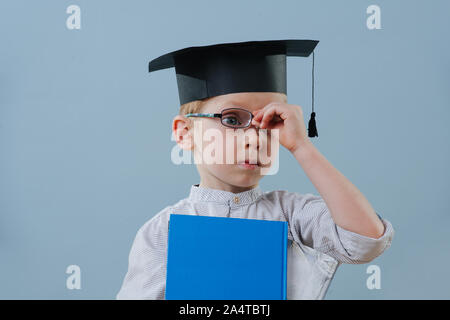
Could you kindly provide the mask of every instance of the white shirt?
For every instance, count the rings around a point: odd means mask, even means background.
[[[384,235],[377,239],[364,236],[344,229],[335,224],[328,208],[322,198],[309,193],[303,194],[282,190],[263,192],[259,186],[247,191],[235,193],[192,185],[188,197],[162,210],[149,220],[138,230],[129,255],[129,266],[121,287],[116,299],[165,299],[168,224],[171,214],[183,214],[268,220],[287,221],[289,232],[287,291],[287,299],[322,299],[338,266],[342,263],[357,264],[370,262],[390,246],[394,233],[391,223],[379,216],[385,227]]]

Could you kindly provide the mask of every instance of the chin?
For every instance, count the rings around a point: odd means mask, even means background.
[[[255,179],[255,176],[251,176],[243,174],[239,175],[237,175],[232,178],[234,179],[227,179],[227,182],[232,185],[239,187],[250,187],[254,185],[258,184],[258,183],[260,179]]]
[[[220,165],[220,167],[212,167],[208,168],[211,175],[215,176],[218,179],[230,185],[243,188],[247,188],[256,185],[262,177],[257,171],[248,171],[236,168],[236,165]]]

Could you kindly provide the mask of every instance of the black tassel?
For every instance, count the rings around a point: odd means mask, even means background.
[[[317,129],[315,119],[315,112],[312,112],[311,115],[311,117],[309,121],[308,128],[308,137],[318,137]]]
[[[311,117],[309,121],[308,128],[308,137],[318,137],[317,129],[315,120],[314,103],[314,52],[313,50],[312,73],[312,110]]]

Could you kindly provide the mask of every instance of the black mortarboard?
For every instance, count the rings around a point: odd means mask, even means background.
[[[165,54],[149,62],[149,72],[168,68],[175,67],[179,94],[180,104],[225,94],[241,92],[279,92],[287,95],[286,56],[296,56],[307,57],[313,52],[313,79],[312,88],[314,92],[314,49],[319,41],[313,40],[274,40],[270,41],[255,41],[219,44],[206,46],[190,47]],[[312,113],[309,122],[308,137],[318,136],[315,122],[314,101],[314,93],[312,97]]]

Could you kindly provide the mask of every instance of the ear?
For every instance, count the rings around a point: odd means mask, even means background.
[[[193,140],[192,127],[192,123],[189,118],[187,118],[181,115],[178,115],[174,117],[172,125],[172,130],[174,134],[177,143],[181,149],[186,150],[193,150]]]

